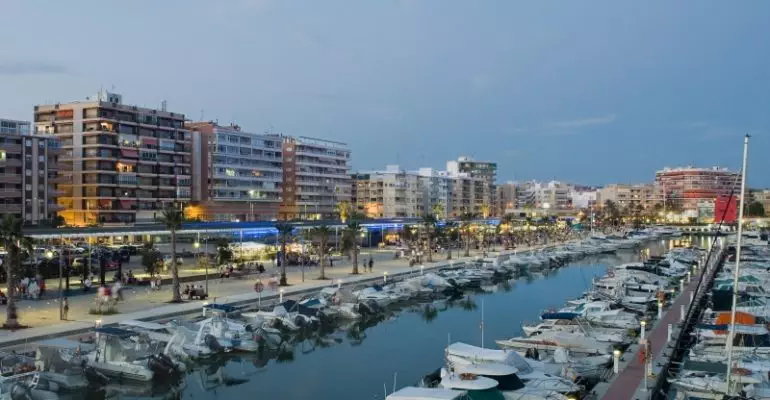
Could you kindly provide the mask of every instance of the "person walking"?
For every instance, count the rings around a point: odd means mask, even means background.
[[[69,305],[68,301],[69,300],[65,297],[62,302],[63,306],[63,318],[64,320],[68,320]]]
[[[373,258],[371,255],[368,262],[369,272],[373,272],[373,265],[374,263]]]

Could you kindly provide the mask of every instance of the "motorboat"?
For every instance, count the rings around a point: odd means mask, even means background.
[[[727,385],[724,373],[719,373],[685,370],[677,378],[669,378],[668,382],[680,392],[684,393],[686,398],[705,399],[723,399],[727,393]],[[770,395],[770,389],[766,381],[758,374],[745,370],[740,369],[731,374],[731,393],[744,393],[747,398],[768,398]]]
[[[471,364],[499,364],[508,365],[516,368],[518,376],[525,382],[530,382],[539,389],[564,393],[577,391],[581,389],[571,381],[558,376],[562,369],[561,365],[534,360],[527,360],[514,351],[481,348],[457,341],[446,348],[446,360],[455,367]]]
[[[371,300],[376,302],[380,307],[385,307],[397,300],[387,294],[379,291],[372,287],[367,287],[362,289],[352,292],[352,294],[357,301],[366,301]]]
[[[574,333],[557,331],[555,332],[546,332],[536,335],[515,337],[508,339],[495,341],[499,346],[505,349],[513,349],[519,351],[526,351],[531,349],[552,352],[558,348],[564,348],[575,354],[586,355],[598,355],[611,354],[613,350],[613,346],[607,342],[603,342]]]
[[[503,364],[487,363],[479,364],[466,364],[452,365],[450,370],[443,368],[438,372],[440,379],[440,386],[455,389],[467,390],[472,398],[475,392],[492,392],[498,390],[502,393],[504,399],[541,400],[568,400],[567,396],[555,390],[541,389],[542,382],[528,383],[517,374],[518,370],[514,366]]]
[[[179,372],[179,366],[163,353],[153,353],[148,350],[144,340],[130,340],[136,339],[141,335],[136,332],[112,327],[100,327],[94,329],[96,336],[96,348],[84,356],[86,365],[107,376],[128,380],[147,382],[156,379],[170,378]]]
[[[386,396],[386,400],[462,400],[466,399],[467,392],[440,388],[407,387],[406,387]]]
[[[191,337],[192,335],[187,335],[185,331],[180,330],[178,326],[173,323],[166,325],[150,322],[131,320],[119,322],[118,327],[124,329],[147,335],[151,340],[166,344],[166,354],[174,355],[184,360],[193,359],[204,358],[216,353],[216,348],[206,343],[212,343],[210,339],[202,344],[197,344]]]

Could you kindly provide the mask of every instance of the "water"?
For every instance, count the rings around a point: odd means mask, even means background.
[[[470,295],[471,301],[461,301],[450,304],[444,301],[435,302],[435,309],[421,305],[410,306],[371,327],[338,328],[331,333],[295,342],[293,350],[277,355],[253,355],[229,359],[189,373],[181,397],[198,399],[235,398],[333,400],[342,399],[384,399],[385,385],[389,394],[393,388],[394,374],[397,374],[396,388],[415,384],[421,377],[442,366],[443,352],[451,334],[451,341],[461,341],[481,346],[481,304],[484,308],[484,345],[496,349],[494,340],[520,335],[522,322],[537,320],[542,310],[563,306],[566,300],[578,296],[588,288],[593,277],[603,275],[608,266],[639,260],[641,252],[660,256],[672,243],[668,241],[654,241],[641,251],[620,251],[616,254],[589,257],[543,275],[521,277],[510,285],[498,284],[496,293],[479,293]]]

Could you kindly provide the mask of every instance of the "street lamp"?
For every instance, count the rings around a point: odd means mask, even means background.
[[[640,344],[643,343],[644,343],[645,332],[646,328],[646,322],[645,320],[641,320],[640,323],[641,330],[640,335]]]
[[[616,348],[613,352],[613,372],[617,375],[619,372],[619,363],[620,359],[621,351],[617,349]]]

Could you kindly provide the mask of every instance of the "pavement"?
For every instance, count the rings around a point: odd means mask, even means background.
[[[40,300],[21,300],[17,302],[20,323],[31,328],[14,331],[0,330],[0,347],[16,346],[37,340],[79,334],[89,331],[95,324],[96,319],[105,325],[131,319],[136,320],[155,320],[193,313],[202,307],[202,301],[187,301],[175,304],[169,303],[171,296],[171,285],[163,285],[160,290],[153,290],[146,286],[128,286],[123,290],[124,300],[117,304],[118,314],[101,316],[90,314],[95,298],[94,294],[68,297],[70,308],[67,322],[59,320],[59,297]],[[240,279],[209,277],[209,302],[236,304],[256,303],[260,297],[264,303],[278,298],[278,291],[283,289],[286,297],[318,292],[323,287],[337,284],[340,280],[346,286],[382,280],[386,271],[389,279],[409,274],[420,274],[419,266],[409,267],[407,258],[394,259],[394,250],[379,250],[372,253],[375,261],[373,272],[365,272],[362,265],[359,266],[360,275],[351,275],[352,263],[345,260],[336,260],[333,267],[326,267],[327,280],[318,280],[319,267],[305,268],[287,267],[287,278],[290,286],[274,290],[266,287],[261,296],[254,292],[254,283],[259,279],[266,280],[279,274],[281,270],[266,263],[266,273],[250,275]],[[445,253],[434,255],[434,263],[422,263],[427,270],[446,266],[450,264]],[[470,258],[461,258],[455,248],[452,263],[481,256],[480,252],[473,251]],[[57,280],[48,280],[49,296],[56,296]],[[556,243],[549,243],[515,250],[522,251],[542,248]],[[367,251],[359,257],[359,264],[368,259]],[[205,284],[202,276],[195,284]],[[197,271],[185,271],[191,275]]]

